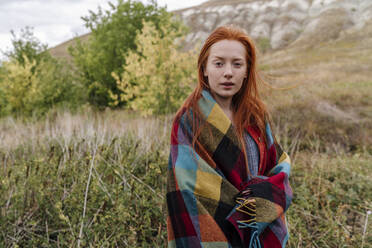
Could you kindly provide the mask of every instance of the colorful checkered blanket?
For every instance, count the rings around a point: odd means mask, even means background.
[[[247,172],[244,155],[233,127],[232,123],[207,90],[203,92],[198,104],[202,114],[198,119],[198,123],[203,126],[204,131],[199,134],[198,139],[208,153],[203,155],[198,153],[192,144],[192,122],[187,116],[189,112],[185,111],[174,121],[171,137],[171,149],[168,169],[167,204],[168,247],[186,247],[190,248],[205,247],[284,247],[288,238],[285,215],[292,199],[292,191],[288,180],[290,172],[290,160],[288,156],[273,139],[269,124],[266,125],[266,143],[256,127],[247,127],[247,131],[257,143],[259,148],[261,169],[258,175],[251,178]]]

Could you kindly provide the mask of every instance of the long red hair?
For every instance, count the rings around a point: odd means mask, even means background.
[[[208,78],[204,77],[204,72],[209,54],[212,45],[222,40],[235,40],[243,44],[246,50],[247,72],[247,76],[244,80],[241,89],[234,95],[232,100],[233,108],[233,121],[236,129],[236,133],[241,147],[244,153],[246,164],[247,162],[247,156],[243,134],[245,129],[250,125],[258,128],[261,134],[265,134],[265,119],[267,115],[266,107],[260,99],[258,89],[260,83],[263,83],[257,71],[256,60],[256,49],[253,42],[244,31],[239,28],[231,26],[221,26],[214,30],[206,40],[200,52],[198,59],[198,84],[190,96],[186,100],[176,115],[175,120],[179,120],[180,116],[185,112],[189,114],[192,121],[193,144],[200,156],[212,165],[216,166],[211,157],[197,139],[202,129],[198,120],[201,113],[197,103],[200,98],[203,90],[209,90]],[[191,112],[186,110],[192,109]],[[262,137],[266,140],[264,135]]]

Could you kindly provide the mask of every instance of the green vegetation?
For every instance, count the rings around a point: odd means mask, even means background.
[[[170,117],[156,118],[128,118],[127,112],[109,111],[96,115],[89,110],[73,116],[66,112],[59,112],[33,124],[25,124],[20,121],[8,118],[1,121],[0,130],[8,130],[0,142],[1,183],[0,192],[0,243],[5,247],[78,247],[80,241],[80,247],[165,247],[166,241],[165,207],[166,175],[169,147]],[[293,168],[291,176],[291,184],[294,190],[293,204],[288,212],[290,235],[289,247],[346,247],[361,247],[364,238],[364,247],[370,247],[372,240],[371,231],[372,221],[368,221],[367,232],[363,234],[367,210],[371,209],[372,189],[370,172],[372,155],[366,151],[360,151],[349,154],[340,148],[335,151],[321,152],[319,140],[307,140],[307,149],[292,149],[298,138],[289,134],[287,127],[275,125],[274,130],[284,130],[276,135],[285,149],[291,153]]]
[[[143,56],[137,49],[138,45],[135,40],[137,33],[142,30],[144,21],[153,23],[154,27],[160,32],[167,30],[166,33],[160,33],[162,38],[172,31],[180,35],[183,31],[180,23],[171,19],[171,14],[164,9],[157,6],[156,1],[151,1],[147,6],[139,1],[129,1],[118,0],[116,5],[110,3],[111,11],[103,11],[99,8],[97,14],[91,11],[89,16],[83,18],[86,26],[92,31],[88,41],[83,43],[78,41],[75,46],[70,47],[70,52],[74,59],[74,63],[77,68],[80,75],[80,79],[88,91],[88,100],[90,104],[100,109],[107,107],[112,102],[109,92],[116,94],[125,94],[117,87],[116,80],[112,77],[112,73],[119,75],[123,73],[125,64],[130,61],[127,58],[129,52],[136,53]],[[120,101],[120,106],[125,106],[126,102]],[[167,29],[162,26],[166,25]]]
[[[31,27],[26,26],[24,29],[21,29],[20,35],[18,38],[14,30],[11,31],[12,39],[12,43],[13,49],[9,51],[5,51],[4,54],[8,59],[19,62],[23,67],[26,62],[25,58],[29,61],[36,61],[37,65],[41,61],[51,56],[47,53],[47,44],[42,44],[35,36],[34,38],[33,32]]]
[[[186,52],[180,52],[178,47],[174,42],[179,35],[166,25],[159,33],[151,23],[145,23],[141,34],[137,35],[138,52],[130,52],[127,57],[127,64],[123,67],[124,71],[120,76],[114,73],[113,76],[117,81],[117,88],[123,92],[119,95],[111,93],[111,97],[115,100],[114,106],[126,102],[131,109],[138,111],[145,115],[173,113],[179,108],[184,100],[191,92],[191,88],[196,82],[195,72],[196,64],[196,53],[192,51]],[[165,34],[162,39],[161,33]]]
[[[256,43],[257,43],[257,47],[259,51],[259,52],[263,53],[263,54],[268,52],[271,48],[270,40],[267,38],[259,38]]]
[[[165,174],[166,162],[159,148],[164,146],[165,140],[159,143],[153,142],[146,148],[141,139],[128,132],[120,136],[98,133],[89,137],[74,137],[72,133],[66,136],[65,130],[54,130],[58,133],[54,138],[46,137],[35,141],[39,146],[32,142],[8,150],[0,149],[1,164],[4,165],[0,173],[1,183],[0,243],[2,247],[81,247],[137,247],[137,244],[161,246],[165,237],[165,229],[163,213],[165,178],[158,176]]]
[[[291,237],[289,240],[289,247],[361,247],[364,239],[364,247],[371,247],[372,241],[371,229],[372,223],[367,226],[369,234],[363,234],[367,211],[371,209],[372,189],[370,171],[372,170],[371,159],[371,155],[366,153],[356,153],[352,156],[342,153],[338,154],[326,153],[309,153],[300,153],[296,158],[296,163],[293,169],[291,183],[294,190],[294,201],[288,213],[288,220]]]
[[[73,57],[72,64],[52,57],[46,47],[34,37],[31,28],[25,28],[18,38],[13,31],[13,49],[6,53],[7,59],[0,67],[0,117],[10,115],[43,117],[49,110],[61,108],[73,110],[79,106],[88,104],[98,110],[103,110],[108,107],[115,108],[123,108],[141,111],[142,114],[163,114],[175,111],[180,105],[195,81],[193,74],[195,57],[193,52],[182,52],[182,43],[186,28],[163,8],[157,6],[156,1],[151,1],[147,6],[139,1],[128,1],[118,0],[116,5],[110,3],[111,10],[103,11],[100,7],[97,13],[91,11],[89,16],[82,18],[91,32],[89,39],[83,42],[78,39],[74,46],[68,48]],[[144,72],[139,76],[138,67]],[[143,31],[144,22],[148,27]]]
[[[22,31],[20,38],[16,37],[14,33],[12,42],[13,50],[6,53],[8,60],[2,63],[0,75],[0,117],[12,114],[17,116],[21,115],[27,117],[32,115],[41,116],[48,112],[51,108],[62,107],[69,109],[74,109],[83,99],[82,92],[71,71],[71,67],[52,57],[46,49],[46,46],[41,44],[33,35],[32,31],[28,28]]]

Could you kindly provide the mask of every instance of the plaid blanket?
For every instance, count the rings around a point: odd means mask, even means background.
[[[260,157],[260,169],[257,176],[250,177],[245,164],[245,158],[231,122],[207,90],[203,92],[198,104],[202,113],[198,121],[206,131],[199,134],[198,139],[208,153],[202,156],[192,147],[192,124],[187,116],[189,112],[185,111],[173,123],[171,138],[171,149],[168,168],[167,201],[167,213],[168,247],[260,247],[284,247],[288,238],[285,213],[291,203],[292,193],[288,180],[290,169],[290,160],[288,156],[273,139],[269,124],[266,125],[266,143],[257,128],[248,126],[246,130],[257,143]]]

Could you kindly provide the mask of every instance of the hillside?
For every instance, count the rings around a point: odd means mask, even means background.
[[[232,1],[212,0],[195,7],[174,12],[190,27],[192,31],[188,36],[188,41],[193,43],[199,40],[204,40],[210,31],[221,25],[228,24],[236,24],[245,29],[250,36],[257,41],[261,39],[267,39],[272,49],[279,49],[294,45],[313,45],[321,42],[328,41],[345,37],[351,32],[357,32],[367,25],[372,16],[372,2],[368,0],[358,0],[354,1],[342,0],[236,0]]]
[[[297,132],[300,138],[316,139],[322,149],[331,149],[336,144],[353,151],[367,147],[372,150],[372,68],[372,35],[368,38],[361,39],[359,35],[355,34],[347,39],[334,41],[326,43],[320,43],[317,47],[307,48],[290,47],[279,51],[264,54],[260,60],[262,74],[268,83],[277,88],[292,88],[286,90],[270,89],[266,90],[265,102],[271,109],[275,120],[289,127],[292,136]],[[366,33],[371,32],[369,27],[362,30]]]
[[[74,44],[74,40],[76,39],[73,39],[66,41],[50,49],[49,50],[52,56],[54,56],[58,58],[66,59],[68,62],[71,58],[71,57],[68,52],[68,47]],[[78,37],[82,40],[80,41],[84,42],[87,41],[89,39],[90,33],[88,33]]]
[[[210,32],[218,26],[226,24],[235,24],[245,29],[252,38],[258,43],[263,43],[270,48],[276,50],[294,46],[313,46],[323,42],[347,38],[351,33],[359,33],[364,36],[367,36],[362,31],[365,27],[370,26],[372,17],[372,1],[366,0],[356,0],[352,1],[346,0],[234,0],[230,1],[222,0],[212,0],[194,7],[179,10],[172,12],[177,16],[190,28],[190,32],[187,37],[188,47],[192,47],[196,43],[205,39]],[[67,46],[73,43],[73,39],[55,47],[50,49],[53,55],[60,57],[68,57],[67,50]],[[83,40],[89,38],[89,33],[82,37]]]

